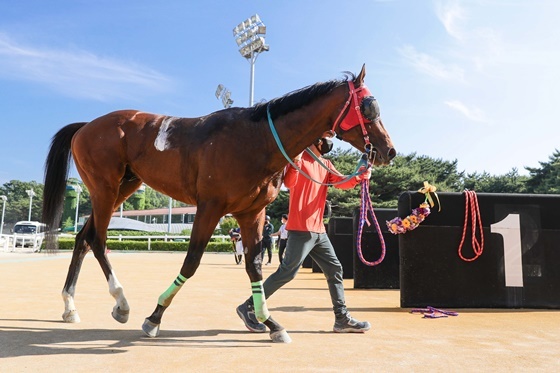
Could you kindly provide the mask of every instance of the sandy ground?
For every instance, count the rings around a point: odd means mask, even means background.
[[[131,306],[131,315],[128,324],[118,324],[110,315],[114,303],[99,266],[91,254],[86,258],[78,284],[76,303],[82,322],[77,324],[62,323],[63,302],[60,296],[70,259],[70,253],[65,252],[55,255],[40,253],[0,253],[0,289],[2,300],[0,308],[0,372],[122,372],[128,369],[135,372],[217,372],[265,371],[270,372],[403,372],[446,371],[477,372],[560,372],[560,311],[550,310],[458,309],[459,316],[428,320],[399,307],[399,290],[373,290],[353,289],[353,280],[345,280],[347,303],[354,317],[372,322],[372,330],[364,334],[336,334],[332,332],[333,316],[324,276],[303,268],[297,277],[269,299],[268,306],[274,318],[286,328],[294,341],[290,344],[273,344],[267,334],[255,334],[247,331],[235,312],[235,307],[250,295],[250,284],[243,266],[236,266],[232,254],[205,254],[196,275],[188,281],[164,315],[160,337],[153,339],[145,337],[141,330],[142,321],[153,311],[158,297],[175,278],[183,261],[184,253],[110,253],[109,257]],[[275,266],[264,267],[265,277],[275,270]]]

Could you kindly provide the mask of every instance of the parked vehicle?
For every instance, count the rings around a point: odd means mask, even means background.
[[[46,225],[40,222],[36,221],[21,221],[16,223],[12,231],[14,236],[15,247],[32,247],[39,251],[44,237],[44,233],[46,229]]]

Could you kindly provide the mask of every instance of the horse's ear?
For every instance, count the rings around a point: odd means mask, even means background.
[[[362,85],[364,81],[366,73],[365,64],[366,63],[364,63],[360,72],[354,81],[354,85],[357,87]]]

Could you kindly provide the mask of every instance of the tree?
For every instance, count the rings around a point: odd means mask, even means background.
[[[327,194],[327,199],[331,204],[333,217],[352,216],[354,209],[360,205],[360,198],[359,189],[355,188],[354,189],[344,190],[333,187],[329,187]],[[338,148],[328,154],[325,158],[329,159],[340,173],[346,175],[350,175],[356,171],[356,168],[361,157],[361,153],[355,150],[350,149],[344,150]]]
[[[70,217],[67,218],[67,219],[63,221],[62,226],[62,230],[65,231],[73,227],[74,227],[74,219],[73,219]]]
[[[473,190],[477,192],[496,193],[526,193],[526,183],[528,178],[524,176],[520,176],[517,169],[514,168],[504,175],[493,176],[484,171],[482,174],[475,173],[466,175],[463,180],[464,189]]]
[[[148,186],[146,186],[145,193],[145,209],[149,209],[164,208],[169,206],[169,197],[155,190]],[[125,209],[129,210],[133,209],[131,204],[127,204],[125,201]]]
[[[462,173],[457,171],[457,160],[451,161],[445,161],[441,159],[435,159],[425,156],[417,156],[415,152],[408,155],[397,155],[390,166],[376,167],[372,170],[372,176],[370,182],[370,195],[374,207],[381,208],[396,208],[398,201],[398,197],[402,192],[410,190],[417,190],[423,186],[423,182],[427,181],[437,186],[439,191],[456,191],[460,189]],[[333,203],[333,216],[352,216],[352,212],[360,203],[359,193],[355,190],[342,190],[330,188],[328,197]],[[343,173],[348,174],[354,171],[360,155],[358,151],[334,151],[332,160],[338,170]]]
[[[230,216],[223,217],[220,223],[220,228],[219,230],[221,235],[228,235],[229,231],[233,228],[235,228],[239,226],[239,225],[236,219]]]
[[[266,207],[266,214],[271,217],[271,222],[274,226],[276,228],[280,227],[281,223],[281,218],[282,214],[288,213],[289,207],[289,191],[285,190],[281,190],[278,195],[276,199]]]
[[[549,162],[539,162],[541,166],[540,168],[536,168],[524,167],[530,172],[530,177],[526,182],[527,189],[529,193],[558,194],[560,194],[560,151],[556,148],[554,152],[549,158]]]
[[[14,223],[23,220],[28,220],[29,214],[29,208],[30,198],[25,190],[33,189],[35,195],[32,199],[31,216],[31,220],[37,221],[41,220],[43,195],[43,185],[34,181],[28,182],[24,182],[16,180],[13,180],[0,186],[0,195],[5,195],[7,199],[5,214],[5,223]]]

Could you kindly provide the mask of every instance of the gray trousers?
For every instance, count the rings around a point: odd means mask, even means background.
[[[267,299],[280,288],[295,277],[305,258],[309,255],[319,266],[322,270],[327,280],[329,290],[334,312],[337,317],[342,317],[348,313],[345,303],[343,280],[343,269],[336,255],[333,247],[326,233],[318,233],[295,231],[289,231],[288,236],[284,259],[276,271],[267,278],[263,285],[265,295]]]

